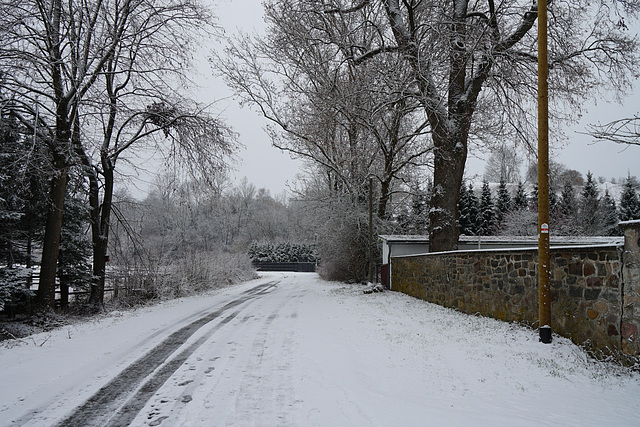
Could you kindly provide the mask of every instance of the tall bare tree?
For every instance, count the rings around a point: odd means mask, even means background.
[[[395,44],[413,71],[422,103],[430,122],[435,149],[434,170],[434,191],[430,216],[430,248],[435,251],[455,248],[457,244],[456,206],[471,137],[490,138],[493,132],[482,120],[490,113],[499,119],[497,129],[520,135],[525,142],[533,141],[533,109],[527,110],[535,96],[535,89],[537,56],[534,24],[537,18],[537,3],[510,1],[497,4],[492,0],[485,3],[460,0],[444,2],[383,0]],[[637,38],[624,32],[619,15],[605,2],[559,1],[549,3],[550,87],[556,117],[564,115],[564,107],[592,95],[599,88],[621,90],[629,85],[638,65]],[[638,12],[639,2],[619,2],[633,14]]]
[[[332,53],[337,62],[350,62],[354,75],[359,75],[359,67],[369,67],[371,62],[391,57],[401,65],[394,68],[388,78],[409,74],[411,84],[407,90],[421,106],[428,122],[433,148],[433,191],[430,213],[430,248],[436,251],[454,249],[458,241],[457,204],[468,152],[473,143],[494,143],[504,138],[519,141],[529,148],[535,145],[536,124],[535,103],[537,88],[537,49],[535,24],[537,17],[537,4],[522,0],[476,2],[467,0],[432,1],[426,0],[299,0],[280,0],[267,3],[267,12],[271,6],[306,24],[306,32],[296,39],[282,37],[280,53],[299,54],[298,64],[308,64],[311,58],[298,48],[301,38]],[[601,1],[573,0],[549,2],[549,66],[551,70],[549,82],[552,102],[550,114],[555,123],[579,112],[582,100],[594,96],[594,92],[613,90],[619,93],[629,86],[639,64],[637,38],[626,30],[622,16],[637,17],[640,1]],[[328,34],[314,22],[327,22],[316,17],[321,14],[332,16],[341,26],[341,31]],[[254,93],[259,79],[235,82],[246,93]],[[298,76],[305,66],[286,68],[285,76]],[[264,94],[250,100],[259,104],[270,96]],[[318,69],[316,74],[328,75],[326,70]],[[265,60],[274,61],[273,56],[265,55]],[[304,16],[314,17],[315,21],[304,20]],[[261,55],[255,53],[252,59],[256,61]]]
[[[168,1],[140,2],[134,11],[112,10],[113,15],[130,12],[131,18],[112,56],[105,65],[103,75],[96,86],[94,96],[86,104],[87,111],[85,127],[103,129],[101,140],[95,141],[87,134],[75,147],[89,180],[93,247],[93,270],[96,282],[91,289],[90,302],[97,307],[101,305],[104,293],[105,267],[112,207],[116,165],[121,157],[131,157],[132,153],[151,149],[162,154],[175,165],[186,168],[192,178],[213,183],[224,168],[234,145],[233,135],[229,128],[206,109],[179,95],[176,89],[183,81],[188,81],[187,68],[191,61],[193,40],[212,35],[212,19],[207,9],[194,0],[170,0]]]
[[[100,0],[61,2],[57,0],[20,2],[3,0],[2,8],[12,11],[3,24],[8,41],[0,51],[1,69],[11,76],[4,79],[3,87],[14,99],[13,111],[48,141],[55,173],[52,178],[51,203],[42,260],[39,296],[40,306],[50,306],[52,302],[64,196],[69,168],[81,164],[89,182],[93,246],[93,267],[96,283],[92,288],[91,301],[97,306],[102,302],[107,248],[116,163],[124,154],[139,148],[161,151],[173,162],[204,179],[213,180],[232,151],[233,136],[230,130],[206,109],[179,95],[177,89],[186,77],[197,37],[210,33],[212,26],[210,13],[195,0]],[[28,121],[35,102],[40,105],[39,124]]]
[[[348,195],[354,200],[364,200],[370,175],[378,181],[378,217],[385,217],[394,186],[406,179],[411,168],[423,163],[431,149],[426,132],[426,120],[415,99],[410,95],[411,75],[397,71],[401,66],[397,59],[380,57],[359,65],[348,59],[353,56],[351,44],[361,43],[365,49],[373,38],[370,32],[377,29],[370,23],[380,20],[380,11],[367,9],[358,15],[325,14],[318,1],[269,1],[265,5],[268,33],[265,38],[257,39],[243,36],[230,43],[225,56],[217,55],[214,64],[244,101],[256,105],[271,124],[270,133],[274,145],[310,162],[312,172],[324,176],[324,185],[334,193]],[[364,36],[357,32],[350,33],[350,25],[362,24]],[[348,39],[350,43],[337,43]]]
[[[69,170],[74,161],[71,139],[77,121],[80,102],[95,83],[120,40],[127,22],[128,15],[109,20],[106,11],[110,7],[130,9],[133,1],[115,2],[108,0],[71,1],[51,0],[2,0],[0,7],[3,13],[0,29],[3,42],[0,46],[0,65],[3,74],[2,89],[12,101],[10,109],[28,126],[40,135],[40,139],[47,142],[53,168],[50,180],[50,205],[47,216],[37,301],[40,307],[49,307],[53,305],[56,273],[63,210]],[[36,106],[39,106],[38,122],[34,121]]]

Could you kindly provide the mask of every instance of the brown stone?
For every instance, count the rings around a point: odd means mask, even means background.
[[[602,286],[602,283],[600,278],[598,277],[590,277],[588,278],[587,279],[587,286],[592,287],[597,287]]]
[[[595,266],[590,262],[585,262],[583,265],[583,275],[586,277],[594,275],[596,271]]]
[[[589,308],[587,311],[587,315],[591,320],[595,320],[599,315],[599,312],[596,310],[592,308]]]
[[[606,313],[608,310],[608,305],[605,301],[599,300],[594,305],[595,309],[596,309],[601,313]]]
[[[572,260],[569,264],[568,268],[570,276],[571,275],[581,275],[582,273],[581,265],[579,261]]]
[[[567,274],[566,273],[563,268],[557,267],[553,270],[553,275],[554,279],[559,280],[561,280],[565,278]]]
[[[619,278],[613,274],[606,279],[606,284],[608,287],[617,288],[619,287]]]

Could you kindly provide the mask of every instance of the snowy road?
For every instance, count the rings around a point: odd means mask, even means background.
[[[270,274],[251,283],[124,313],[114,313],[98,321],[68,327],[0,347],[0,426],[421,426],[565,426],[640,425],[640,376],[591,361],[577,348],[562,338],[549,345],[538,344],[536,332],[489,319],[464,315],[395,293],[363,295],[360,287],[323,282],[314,274]]]

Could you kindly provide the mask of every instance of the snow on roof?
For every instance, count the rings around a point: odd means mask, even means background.
[[[569,245],[576,244],[582,245],[599,244],[620,244],[624,242],[623,236],[551,236],[551,242],[555,244],[565,244]],[[460,235],[459,242],[472,243],[480,241],[487,243],[537,243],[538,239],[537,236],[472,236]],[[404,243],[425,244],[429,242],[429,237],[425,235],[380,235],[379,238],[389,243]],[[636,221],[625,221],[631,223],[636,223],[640,224],[640,220]]]
[[[634,220],[622,221],[618,223],[621,226],[636,225],[640,225],[640,219],[636,219],[638,220]]]

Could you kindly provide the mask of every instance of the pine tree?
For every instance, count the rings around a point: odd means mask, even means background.
[[[458,224],[461,235],[468,235],[469,233],[469,196],[468,196],[466,184],[463,182],[460,189],[460,193],[458,205]]]
[[[578,222],[576,217],[577,209],[577,203],[574,190],[572,185],[570,182],[566,182],[563,187],[557,207],[557,232],[561,235],[570,235],[577,234],[579,231],[577,227]]]
[[[607,188],[605,194],[602,199],[602,210],[601,214],[603,219],[604,235],[610,236],[619,235],[618,222],[619,222],[618,213],[615,201],[611,196]]]
[[[557,219],[558,215],[558,209],[559,199],[554,185],[550,185],[549,188],[549,208],[551,220]]]
[[[484,180],[481,195],[479,209],[478,222],[479,230],[479,235],[489,236],[494,234],[496,218],[495,211],[495,206],[492,197],[491,191],[488,182]]]
[[[528,205],[528,199],[522,181],[519,181],[517,186],[516,191],[513,197],[513,210],[520,210],[527,209]]]
[[[626,221],[640,219],[640,203],[638,195],[634,186],[632,177],[628,175],[624,188],[620,198],[619,209],[619,215],[620,221]]]
[[[565,217],[573,217],[576,211],[576,202],[575,193],[573,187],[568,181],[563,187],[558,205],[559,213]]]
[[[598,188],[591,172],[587,172],[587,180],[582,190],[579,205],[579,221],[581,225],[583,235],[598,235],[603,233],[602,218],[600,210],[600,200]]]
[[[61,233],[61,239],[57,272],[60,283],[61,297],[61,307],[66,308],[68,304],[68,293],[70,288],[87,290],[92,278],[91,258],[92,250],[92,244],[86,232],[89,216],[88,209],[85,203],[76,196],[67,195]]]
[[[504,219],[505,215],[511,211],[513,207],[513,203],[510,196],[506,186],[506,182],[501,178],[498,190],[498,195],[496,205],[496,224],[499,228]]]
[[[424,234],[427,232],[428,218],[428,199],[427,192],[422,189],[417,183],[412,190],[412,202],[409,217],[410,227],[413,234]]]
[[[460,190],[459,211],[459,218],[460,234],[467,235],[476,235],[477,233],[478,200],[474,193],[472,184],[470,182],[468,187],[463,183]]]
[[[534,212],[538,212],[538,183],[536,182],[533,187],[532,190],[531,194],[528,199],[528,209]]]

